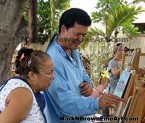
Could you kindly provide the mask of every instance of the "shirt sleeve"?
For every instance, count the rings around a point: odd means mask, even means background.
[[[114,67],[116,67],[116,64],[111,60],[109,63],[107,70],[109,72],[111,72],[111,69]]]
[[[73,93],[69,87],[67,80],[64,76],[63,77],[57,69],[55,75],[56,73],[55,80],[53,82],[52,86],[49,90],[49,92],[55,105],[59,110],[59,114],[63,116],[83,116],[95,114],[96,112],[99,108],[99,99],[95,98],[86,97],[82,96],[79,96]]]
[[[55,53],[53,49],[53,52],[49,52],[50,55],[53,60],[53,61],[55,65],[55,78],[52,83],[51,87],[46,91],[45,92],[46,97],[48,94],[49,99],[50,99],[53,106],[57,113],[61,116],[86,116],[91,115],[96,113],[96,112],[99,108],[99,100],[98,98],[84,97],[84,96],[73,93],[70,83],[65,74],[64,68],[62,67],[65,67],[62,62],[61,57],[54,55],[59,53]],[[83,80],[86,81],[91,82],[90,78],[89,78],[84,69]],[[46,102],[50,102],[48,101],[46,100]]]

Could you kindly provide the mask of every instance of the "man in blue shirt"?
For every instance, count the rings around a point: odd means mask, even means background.
[[[98,109],[103,108],[107,106],[111,106],[117,104],[119,99],[115,96],[107,94],[104,94],[100,99],[88,97],[92,94],[93,90],[93,85],[92,81],[86,72],[86,71],[83,66],[81,58],[79,53],[77,50],[78,46],[83,42],[84,37],[87,32],[88,28],[91,24],[91,20],[88,14],[84,11],[80,9],[76,8],[71,8],[63,13],[60,19],[59,26],[59,33],[54,36],[51,41],[47,49],[47,53],[49,54],[53,61],[55,66],[55,78],[52,83],[51,87],[46,91],[44,93],[47,104],[47,109],[46,116],[48,120],[48,123],[59,123],[63,122],[68,123],[84,123],[88,122],[84,119],[78,119],[82,116],[87,116],[95,114]]]

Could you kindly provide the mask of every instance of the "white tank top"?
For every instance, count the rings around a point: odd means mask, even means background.
[[[28,84],[27,84],[23,81],[19,79],[10,79],[8,82],[3,88],[0,92],[0,112],[3,112],[5,110],[6,106],[7,106],[5,102],[6,100],[6,99],[11,92],[13,90],[19,87],[23,87],[28,89],[32,92],[33,98],[33,104],[31,109],[26,118],[22,121],[20,122],[23,123],[45,123],[45,121],[40,109],[40,107],[38,105],[34,95],[31,88],[30,88]]]

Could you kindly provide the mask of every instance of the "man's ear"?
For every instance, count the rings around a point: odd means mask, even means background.
[[[61,28],[61,33],[64,34],[66,30],[66,29],[65,25],[62,25]]]
[[[36,78],[36,76],[31,70],[28,74],[29,79],[34,81]]]

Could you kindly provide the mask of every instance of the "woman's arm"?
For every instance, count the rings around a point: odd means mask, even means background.
[[[117,69],[117,67],[113,67],[111,70],[112,74],[116,77],[119,77],[120,75],[121,69]]]
[[[6,103],[7,105],[4,111],[2,113],[1,111],[0,118],[0,123],[19,123],[26,118],[26,117],[28,113],[31,109],[33,101],[33,99],[32,92],[26,88],[20,87],[15,89],[8,95],[8,96],[6,100]]]

